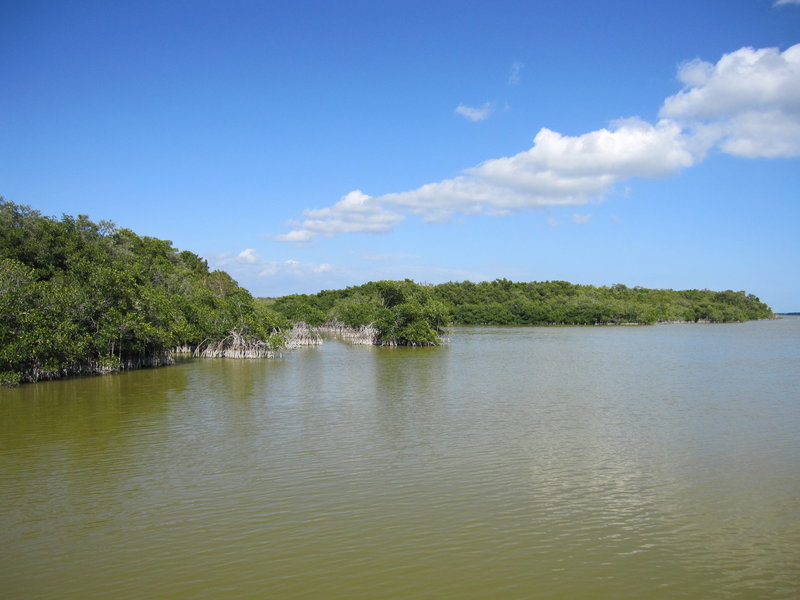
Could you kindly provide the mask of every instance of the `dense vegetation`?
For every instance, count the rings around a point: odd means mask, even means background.
[[[521,325],[655,323],[661,321],[740,321],[773,317],[770,308],[746,292],[695,290],[682,291],[629,288],[620,284],[602,288],[559,281],[522,283],[501,279],[490,282],[453,282],[432,286],[405,281],[378,281],[343,289],[257,301],[224,271],[209,271],[206,261],[189,251],[178,251],[167,241],[139,235],[108,222],[93,223],[86,216],[54,218],[0,199],[0,384],[33,381],[71,374],[106,372],[129,367],[165,364],[175,349],[202,355],[265,356],[286,343],[291,323],[368,332],[364,340],[381,345],[437,345],[447,324]]]
[[[745,292],[697,290],[676,291],[626,287],[621,284],[604,287],[571,284],[563,281],[521,283],[500,279],[490,282],[453,282],[431,286],[417,284],[409,280],[400,282],[384,281],[310,295],[293,295],[267,301],[273,309],[293,321],[304,321],[316,326],[334,319],[354,327],[372,322],[380,328],[384,339],[435,341],[443,324],[534,325],[652,324],[658,322],[733,322],[773,317],[772,310],[756,297]]]
[[[489,282],[476,283],[466,282],[441,284],[433,287],[433,294],[448,306],[453,322],[461,324],[527,325],[556,324],[580,325],[633,323],[640,324],[651,324],[659,322],[734,322],[774,317],[771,309],[752,294],[730,291],[649,289],[637,287],[631,288],[621,284],[606,286],[577,285],[562,281],[519,283],[502,279]]]
[[[280,329],[286,321],[256,301],[224,271],[209,271],[206,261],[189,251],[178,251],[167,241],[138,235],[107,222],[94,223],[84,216],[55,219],[41,216],[39,212],[0,199],[0,382],[36,381],[69,374],[105,372],[127,367],[164,364],[171,349],[180,348],[191,351],[213,344],[249,343],[271,348],[282,344]]]
[[[265,301],[271,308],[293,322],[301,321],[313,326],[337,323],[353,328],[358,328],[370,325],[377,329],[377,337],[375,343],[383,345],[434,345],[440,342],[443,329],[449,322],[448,310],[444,303],[435,297],[431,286],[422,286],[407,279],[403,281],[379,281],[339,290],[326,290],[314,295],[293,295]]]

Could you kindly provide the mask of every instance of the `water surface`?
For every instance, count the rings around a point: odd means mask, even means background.
[[[166,368],[0,389],[0,598],[513,598],[796,598],[800,587],[800,319],[730,325],[555,328],[458,328],[446,347],[429,349],[377,348],[331,343],[286,354],[281,360],[197,360]]]

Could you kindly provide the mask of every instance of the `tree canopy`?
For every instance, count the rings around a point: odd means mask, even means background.
[[[432,289],[428,286],[422,286],[407,279],[402,281],[379,281],[339,290],[326,290],[313,295],[291,295],[267,301],[272,309],[293,321],[302,321],[314,326],[335,322],[351,327],[374,326],[378,331],[377,343],[383,345],[425,346],[439,344],[443,329],[450,322],[446,305],[434,296]]]
[[[128,366],[159,364],[170,349],[182,347],[191,349],[227,338],[232,333],[278,347],[284,339],[280,331],[288,322],[256,300],[224,271],[209,271],[206,261],[192,252],[176,250],[169,241],[139,235],[108,222],[93,223],[86,216],[54,218],[42,216],[37,210],[0,200],[0,382],[32,381],[76,373],[102,372]]]
[[[636,287],[630,288],[622,284],[601,287],[573,284],[563,281],[529,282],[512,282],[503,278],[489,282],[450,282],[433,287],[433,294],[447,305],[454,323],[466,324],[519,325],[565,324],[573,325],[674,322],[735,322],[773,317],[772,310],[755,296],[742,291],[730,291],[651,289]]]
[[[290,324],[302,322],[313,327],[326,324],[377,331],[374,342],[383,345],[437,345],[448,324],[533,325],[651,324],[658,322],[731,322],[773,317],[771,309],[756,297],[743,291],[633,289],[621,284],[600,287],[556,281],[518,283],[505,279],[476,283],[465,281],[423,286],[410,280],[370,282],[342,289],[256,300],[224,271],[210,271],[205,260],[190,251],[175,249],[170,241],[140,235],[107,221],[93,222],[84,215],[53,218],[0,198],[0,384],[33,381],[80,373],[106,372],[121,368],[161,364],[172,349],[220,351],[230,344],[237,344],[236,356],[263,356],[285,343]]]
[[[563,281],[531,282],[515,282],[505,279],[476,283],[470,281],[445,283],[437,285],[421,285],[407,279],[403,281],[377,281],[340,290],[327,290],[311,295],[292,295],[268,300],[269,305],[288,319],[318,325],[334,319],[352,327],[372,323],[381,330],[381,341],[399,343],[435,343],[445,325],[584,325],[607,324],[651,324],[659,322],[735,322],[773,317],[771,309],[754,295],[741,291],[730,291],[649,289],[618,284],[600,287],[574,284]]]

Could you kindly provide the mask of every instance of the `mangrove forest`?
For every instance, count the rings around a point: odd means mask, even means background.
[[[0,200],[0,383],[13,383],[48,379],[75,374],[103,373],[127,368],[168,364],[177,351],[204,356],[269,356],[285,343],[286,320],[259,302],[222,270],[209,271],[207,262],[192,252],[176,250],[169,241],[139,235],[108,222],[94,223],[83,215],[58,219],[43,216],[36,210]]]
[[[773,311],[755,296],[742,291],[730,291],[651,289],[616,284],[609,286],[578,285],[562,281],[530,282],[513,282],[506,279],[498,279],[490,282],[450,282],[437,285],[420,285],[409,280],[373,282],[340,290],[327,290],[311,295],[294,295],[261,301],[291,321],[302,321],[316,326],[335,320],[353,327],[376,322],[386,335],[430,340],[436,337],[436,327],[446,324],[461,325],[608,325],[689,322],[721,323],[773,318]]]
[[[562,281],[516,282],[505,279],[475,283],[468,281],[429,285],[410,281],[375,281],[342,289],[272,298],[255,298],[222,270],[210,270],[206,261],[190,251],[175,249],[170,241],[140,235],[107,221],[93,222],[86,216],[43,217],[37,210],[0,199],[0,383],[11,384],[80,374],[105,373],[127,368],[169,364],[180,353],[203,357],[255,358],[270,357],[285,347],[321,343],[323,335],[336,335],[352,342],[391,346],[428,346],[440,344],[448,325],[644,325],[662,322],[734,322],[775,317],[770,308],[755,296],[742,291],[648,289],[617,284],[609,286],[578,285]]]

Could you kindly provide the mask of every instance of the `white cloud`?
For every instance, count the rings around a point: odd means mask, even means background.
[[[635,118],[615,122],[609,127],[579,136],[566,136],[544,128],[534,138],[532,148],[513,156],[486,161],[455,178],[424,185],[416,190],[371,197],[356,189],[330,208],[305,211],[301,229],[273,238],[279,241],[307,242],[316,234],[334,235],[342,233],[382,233],[390,230],[404,217],[398,211],[420,215],[427,222],[443,222],[458,214],[474,215],[481,214],[498,216],[555,205],[583,205],[603,195],[618,181],[635,176],[657,177],[667,175],[694,164],[695,158],[677,123],[662,119],[656,126]]]
[[[226,253],[214,254],[208,255],[209,262],[212,266],[219,267],[231,268],[235,266],[242,267],[260,262],[260,258],[255,249],[248,248],[236,254]]]
[[[725,55],[715,65],[694,59],[679,68],[679,80],[686,85],[680,92],[666,99],[661,109],[661,116],[679,121],[682,125],[693,132],[695,139],[708,146],[715,144],[724,152],[749,158],[764,157],[791,157],[800,155],[800,43],[781,52],[776,48],[755,49],[746,47]]]
[[[637,118],[615,121],[609,130],[605,128],[579,136],[565,136],[545,128],[541,129],[534,139],[533,148],[512,157],[490,160],[467,172],[477,176],[535,193],[563,195],[565,190],[570,194],[605,187],[608,180],[636,175],[662,176],[692,164],[693,158],[687,150],[679,128],[674,122],[662,121],[654,126]]]
[[[800,5],[800,0],[776,0],[773,5],[774,6],[787,5]]]
[[[486,119],[495,111],[495,103],[487,102],[482,107],[478,108],[467,106],[460,103],[455,109],[455,113],[460,115],[473,122],[481,121]]]
[[[689,149],[679,127],[675,123],[664,120],[653,126],[639,119],[629,119],[615,122],[610,129],[603,129],[575,137],[565,136],[544,128],[538,133],[530,150],[509,157],[490,160],[465,171],[464,175],[437,183],[427,184],[413,191],[389,194],[375,199],[391,206],[422,215],[426,221],[445,221],[455,213],[501,215],[553,205],[583,205],[607,192],[617,181],[634,176],[657,177],[667,175],[694,163],[695,158]]]
[[[313,274],[329,273],[334,270],[333,266],[326,263],[321,264],[305,263],[290,258],[281,262],[277,261],[262,262],[259,266],[258,277],[277,277],[281,276],[302,277],[309,277]]]
[[[551,206],[581,206],[601,199],[617,184],[633,177],[663,177],[699,163],[713,147],[742,157],[788,157],[800,155],[800,43],[782,52],[775,48],[758,49],[742,48],[722,57],[716,64],[694,59],[679,66],[677,75],[684,88],[664,101],[658,122],[653,125],[637,117],[619,120],[604,128],[572,137],[541,127],[529,149],[509,157],[490,159],[453,178],[426,184],[416,189],[372,197],[356,189],[331,207],[304,211],[300,228],[272,238],[282,242],[308,243],[317,235],[331,236],[343,233],[383,233],[391,230],[410,213],[432,222],[446,221],[454,215],[504,215]],[[479,109],[460,105],[455,112],[475,121],[486,118],[495,106],[488,104]],[[573,222],[588,222],[588,215],[576,215]]]
[[[508,80],[509,85],[518,85],[521,80],[521,71],[525,63],[517,62],[512,63],[512,64]]]
[[[276,241],[294,243],[300,245],[309,243],[313,239],[314,235],[311,231],[303,229],[298,230],[293,230],[285,234],[267,236]]]
[[[688,86],[697,86],[704,85],[712,76],[714,67],[710,63],[697,59],[685,62],[679,65],[677,77],[680,82]]]
[[[289,259],[281,261],[267,260],[260,257],[255,249],[248,248],[236,254],[225,253],[209,256],[209,263],[215,268],[221,268],[227,271],[236,279],[249,279],[278,276],[303,277],[312,277],[316,274],[322,274],[335,271],[334,267],[327,263],[320,264],[310,263],[304,263],[294,259]]]
[[[373,198],[358,190],[353,190],[331,207],[319,209],[308,209],[303,212],[304,219],[300,228],[283,235],[270,236],[277,241],[304,244],[309,242],[317,235],[325,235],[330,236],[345,233],[385,233],[391,230],[404,216],[387,210],[383,207]]]
[[[303,277],[310,276],[313,272],[318,274],[332,271],[333,267],[329,264],[322,264],[304,263],[291,259],[283,261],[265,261],[260,264],[257,276],[261,278],[265,277],[288,276]]]
[[[237,256],[237,261],[247,263],[253,263],[258,260],[258,256],[255,249],[248,248],[240,252]]]
[[[304,211],[303,227],[315,233],[331,234],[344,233],[384,233],[390,230],[403,216],[386,211],[370,197],[359,190],[354,190],[346,195],[338,202],[330,208],[314,209]]]

